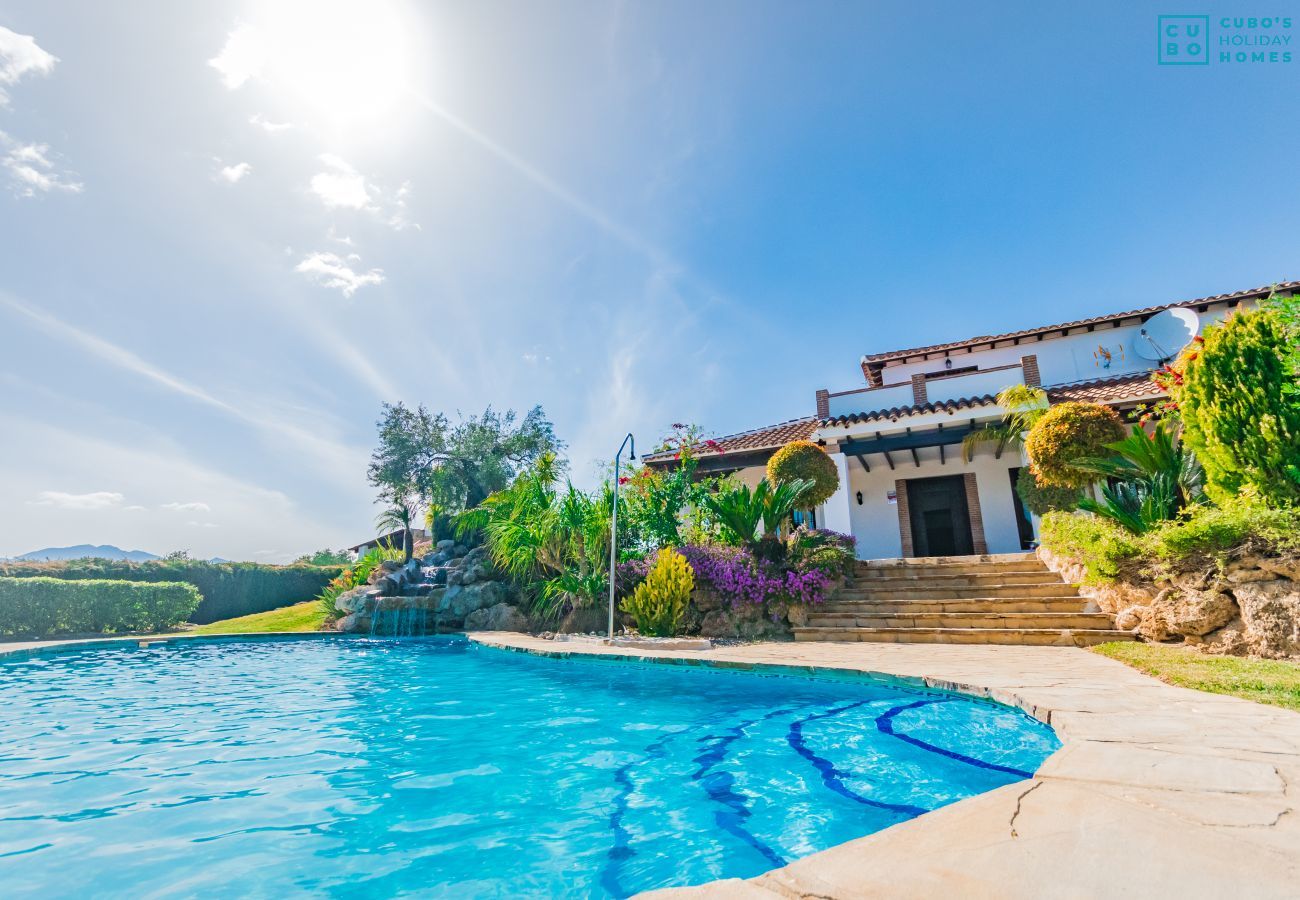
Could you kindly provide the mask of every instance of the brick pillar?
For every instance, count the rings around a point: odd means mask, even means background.
[[[1027,355],[1021,357],[1022,374],[1025,385],[1033,387],[1037,387],[1041,386],[1041,378],[1036,355]]]
[[[926,376],[923,374],[917,374],[912,376],[911,383],[915,405],[921,405],[927,403],[927,399]]]
[[[976,555],[983,555],[989,553],[985,535],[975,473],[964,473],[965,490],[972,535],[973,551]]]
[[[822,389],[816,390],[816,414],[819,419],[826,419],[830,417],[829,408],[829,394],[828,390]]]
[[[896,479],[895,484],[896,500],[901,540],[901,554],[904,558],[914,556],[914,546],[910,520],[910,515],[907,492],[907,482],[903,479]]]

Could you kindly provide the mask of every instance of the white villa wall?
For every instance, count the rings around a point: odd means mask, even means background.
[[[1018,552],[1021,548],[1009,470],[1024,464],[1018,451],[1004,452],[1001,459],[995,459],[990,449],[981,449],[969,465],[961,460],[959,445],[946,448],[946,465],[939,462],[937,448],[920,449],[921,465],[916,467],[907,451],[893,453],[896,468],[892,471],[878,455],[871,458],[871,473],[866,472],[855,458],[848,460],[848,507],[852,532],[857,539],[857,554],[860,559],[898,558],[902,552],[897,505],[888,501],[888,491],[895,489],[895,480],[959,475],[974,471],[987,544],[989,553]],[[858,505],[855,494],[860,490],[863,494],[863,505]]]
[[[1048,385],[1130,374],[1153,369],[1156,363],[1139,355],[1134,351],[1135,343],[1143,340],[1139,334],[1142,325],[1136,324],[1118,328],[1102,325],[1091,333],[1084,330],[1062,337],[1045,338],[1041,341],[1027,340],[1019,344],[973,352],[954,351],[952,357],[954,368],[975,365],[982,369],[1019,363],[1022,356],[1033,355],[1037,357],[1042,383]],[[923,361],[885,365],[882,374],[885,385],[908,383],[914,374],[943,372],[943,359],[936,358]],[[1199,314],[1202,329],[1225,318],[1229,310],[1225,307]],[[1111,352],[1109,368],[1097,351],[1099,346]]]

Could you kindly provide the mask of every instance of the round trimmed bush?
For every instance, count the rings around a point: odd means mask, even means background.
[[[839,486],[839,475],[835,464],[823,449],[811,441],[803,440],[788,443],[775,453],[767,462],[767,477],[773,484],[800,479],[811,480],[815,485],[798,501],[801,507],[811,508],[822,504],[834,494]]]
[[[1020,470],[1016,483],[1015,488],[1025,508],[1031,513],[1040,517],[1051,511],[1068,511],[1076,509],[1081,499],[1081,492],[1079,488],[1068,488],[1044,486],[1039,484],[1035,475],[1028,468]]]
[[[1032,426],[1025,439],[1025,449],[1030,461],[1030,468],[1042,487],[1083,488],[1097,479],[1097,475],[1073,468],[1072,463],[1083,458],[1109,456],[1105,445],[1122,440],[1127,432],[1118,414],[1111,408],[1096,403],[1068,402],[1052,407]]]

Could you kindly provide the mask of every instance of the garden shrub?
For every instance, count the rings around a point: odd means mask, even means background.
[[[1184,519],[1168,523],[1148,535],[1147,545],[1151,556],[1164,562],[1177,563],[1192,559],[1213,558],[1237,551],[1274,555],[1300,550],[1300,508],[1273,508],[1256,501],[1237,499],[1218,507],[1199,507]]]
[[[683,555],[671,549],[663,549],[658,554],[655,562],[642,582],[623,603],[623,609],[633,617],[640,633],[651,636],[671,636],[679,631],[685,619],[691,592],[695,588],[692,568]]]
[[[1144,547],[1141,540],[1114,522],[1088,513],[1053,511],[1042,517],[1041,540],[1044,547],[1056,554],[1086,564],[1089,582],[1106,582],[1115,580],[1132,569],[1142,559]]]
[[[1041,485],[1031,470],[1022,467],[1017,478],[1015,488],[1025,508],[1031,513],[1041,517],[1052,511],[1071,511],[1077,507],[1082,495],[1079,487],[1052,487]]]
[[[1276,506],[1300,501],[1300,404],[1294,394],[1297,379],[1288,359],[1287,330],[1277,311],[1238,312],[1222,324],[1207,329],[1203,339],[1185,351],[1165,382],[1184,425],[1186,441],[1205,468],[1205,490],[1216,503],[1223,503],[1243,492]]]
[[[818,570],[832,578],[838,578],[851,574],[856,560],[856,538],[850,535],[824,529],[809,529],[801,525],[786,539],[787,559],[791,567],[801,571]]]
[[[50,577],[62,580],[104,579],[137,582],[186,582],[197,588],[202,598],[190,621],[200,624],[271,610],[313,599],[343,570],[340,566],[287,565],[281,566],[251,563],[214,563],[196,560],[158,560],[139,563],[98,559],[83,559],[56,563],[21,562],[0,564],[0,576],[21,578]]]
[[[1255,500],[1237,499],[1221,507],[1199,506],[1139,537],[1108,520],[1085,513],[1052,512],[1043,518],[1042,546],[1061,556],[1084,563],[1088,571],[1088,581],[1101,583],[1152,574],[1161,568],[1178,569],[1198,568],[1220,562],[1231,556],[1251,554],[1269,556],[1300,552],[1300,507],[1274,508]]]
[[[20,578],[0,577],[0,633],[27,636],[44,636],[56,634],[147,632],[169,629],[187,620],[202,600],[198,591],[192,584],[177,582],[140,582],[98,579],[69,580],[38,576]]]
[[[1111,408],[1095,403],[1067,402],[1051,408],[1037,420],[1026,436],[1024,446],[1030,461],[1030,468],[1043,487],[1084,488],[1096,479],[1095,475],[1074,468],[1071,464],[1080,459],[1107,456],[1107,444],[1122,440],[1127,434],[1119,415]]]
[[[774,453],[767,463],[767,477],[774,485],[801,479],[813,482],[813,487],[801,495],[799,502],[809,508],[817,507],[828,500],[836,492],[840,483],[838,471],[834,462],[822,448],[811,441],[792,441]]]

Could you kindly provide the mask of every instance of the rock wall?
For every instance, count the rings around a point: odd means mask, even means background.
[[[1257,656],[1276,659],[1300,657],[1300,558],[1245,556],[1195,569],[1178,566],[1151,578],[1133,576],[1102,586],[1081,585],[1080,591],[1101,610],[1114,616],[1116,629],[1131,631],[1148,642],[1183,642],[1209,653]],[[1060,557],[1043,547],[1038,552],[1045,564],[1071,582],[1082,582],[1088,572],[1081,561]]]
[[[340,596],[336,605],[345,615],[334,625],[338,631],[403,635],[468,630],[527,630],[527,619],[511,601],[513,597],[508,584],[493,570],[485,547],[470,549],[445,539],[422,559],[414,559],[408,565],[387,561],[372,575],[370,584],[356,588]]]

